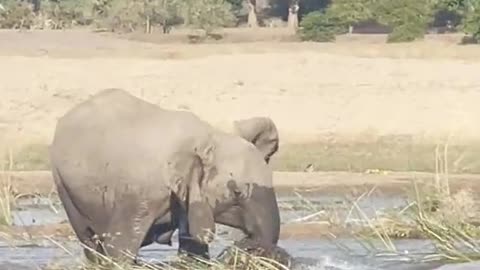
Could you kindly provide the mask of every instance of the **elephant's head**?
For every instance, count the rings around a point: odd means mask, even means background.
[[[268,164],[270,157],[277,152],[279,139],[276,127],[271,119],[262,117],[235,121],[235,134],[228,134],[219,132],[214,136],[215,152],[215,160],[213,170],[208,180],[208,197],[209,203],[213,208],[217,222],[241,229],[246,233],[248,237],[266,245],[277,244],[280,228],[280,216],[272,180],[272,171]]]
[[[269,118],[265,117],[256,117],[252,118],[239,120],[233,122],[234,128],[234,132],[241,137],[255,145],[262,154],[266,162],[269,163],[271,157],[278,151],[279,147],[279,139],[278,132],[276,126],[273,121]]]

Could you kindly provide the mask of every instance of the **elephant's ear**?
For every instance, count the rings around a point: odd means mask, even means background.
[[[266,117],[255,117],[253,118],[245,119],[234,121],[234,126],[238,135],[255,145],[264,156],[265,161],[268,163],[271,157],[278,151],[279,147],[279,137],[277,129],[275,124],[270,118]]]
[[[192,170],[191,181],[188,188],[188,204],[187,209],[189,234],[196,240],[203,243],[207,243],[211,241],[215,230],[215,226],[213,209],[208,202],[207,196],[206,185],[214,170],[215,147],[212,143],[204,147],[195,149],[196,153],[196,167]]]

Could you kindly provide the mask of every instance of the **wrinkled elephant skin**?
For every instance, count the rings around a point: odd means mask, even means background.
[[[280,218],[275,192],[272,186],[272,172],[267,162],[278,149],[278,136],[275,125],[269,118],[255,118],[240,121],[238,133],[230,134],[219,131],[190,112],[166,110],[133,96],[121,89],[106,89],[74,107],[58,120],[50,150],[53,177],[60,198],[72,227],[80,241],[89,249],[114,258],[125,257],[125,252],[136,255],[140,247],[156,242],[170,245],[173,232],[179,228],[180,248],[198,255],[208,255],[208,245],[215,230],[215,223],[220,223],[242,229],[249,238],[266,245],[276,245],[279,235]],[[91,259],[90,251],[84,253]]]

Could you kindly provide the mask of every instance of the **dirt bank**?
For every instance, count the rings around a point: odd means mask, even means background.
[[[433,184],[435,180],[435,175],[430,173],[408,172],[388,172],[376,174],[355,173],[341,172],[317,172],[313,173],[295,172],[274,172],[274,184],[280,196],[290,194],[295,190],[321,195],[324,194],[347,194],[364,192],[374,188],[381,192],[395,194],[404,194],[405,190],[412,188],[412,180],[416,180],[418,183]],[[39,195],[46,196],[55,191],[50,171],[29,171],[27,172],[16,172],[4,173],[4,175],[10,174],[13,191],[23,194],[30,194],[34,193]],[[480,175],[466,174],[459,174],[457,175],[449,175],[449,180],[452,190],[457,190],[461,188],[470,188],[476,190],[480,190]]]

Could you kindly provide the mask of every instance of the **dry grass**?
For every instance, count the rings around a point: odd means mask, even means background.
[[[399,253],[392,239],[392,235],[397,236],[399,231],[408,231],[410,235],[414,234],[416,238],[422,238],[430,240],[435,249],[435,253],[422,256],[424,261],[441,261],[445,263],[456,262],[468,262],[480,259],[480,229],[478,221],[479,213],[478,203],[470,190],[464,189],[454,192],[450,191],[448,169],[448,144],[444,144],[442,152],[438,147],[435,156],[435,162],[438,166],[435,185],[420,186],[414,179],[413,184],[413,194],[407,207],[396,213],[390,214],[385,217],[372,219],[363,214],[363,219],[367,225],[367,230],[363,231],[358,235],[362,242],[379,252],[387,252],[394,255]],[[382,243],[379,251],[378,246],[371,243],[372,238],[378,240]],[[359,207],[355,206],[359,212],[364,213]],[[408,236],[406,233],[401,236]]]
[[[3,164],[2,176],[0,178],[1,181],[0,186],[0,225],[13,225],[13,220],[12,207],[14,207],[15,197],[13,196],[11,186],[12,188],[11,179],[11,175],[5,170],[8,168],[8,172],[12,170],[13,160],[13,156],[11,151],[9,151],[8,167],[5,167]]]
[[[51,270],[58,269],[66,270],[71,269],[94,270],[135,270],[181,270],[198,269],[223,270],[227,269],[236,270],[289,270],[293,263],[292,258],[288,253],[279,247],[270,251],[266,251],[261,248],[252,248],[252,246],[244,246],[241,241],[236,244],[226,244],[228,240],[215,235],[215,237],[226,247],[216,258],[206,259],[194,256],[188,256],[184,254],[179,254],[173,258],[167,258],[162,261],[154,260],[136,260],[134,254],[124,252],[122,258],[113,260],[112,258],[99,253],[85,245],[79,244],[84,248],[90,252],[92,257],[95,257],[96,262],[87,261],[85,257],[79,258],[62,243],[49,237],[47,239],[68,255],[70,255],[75,262],[70,261],[68,265],[55,266],[55,261],[47,269]],[[133,265],[132,261],[137,261]]]

